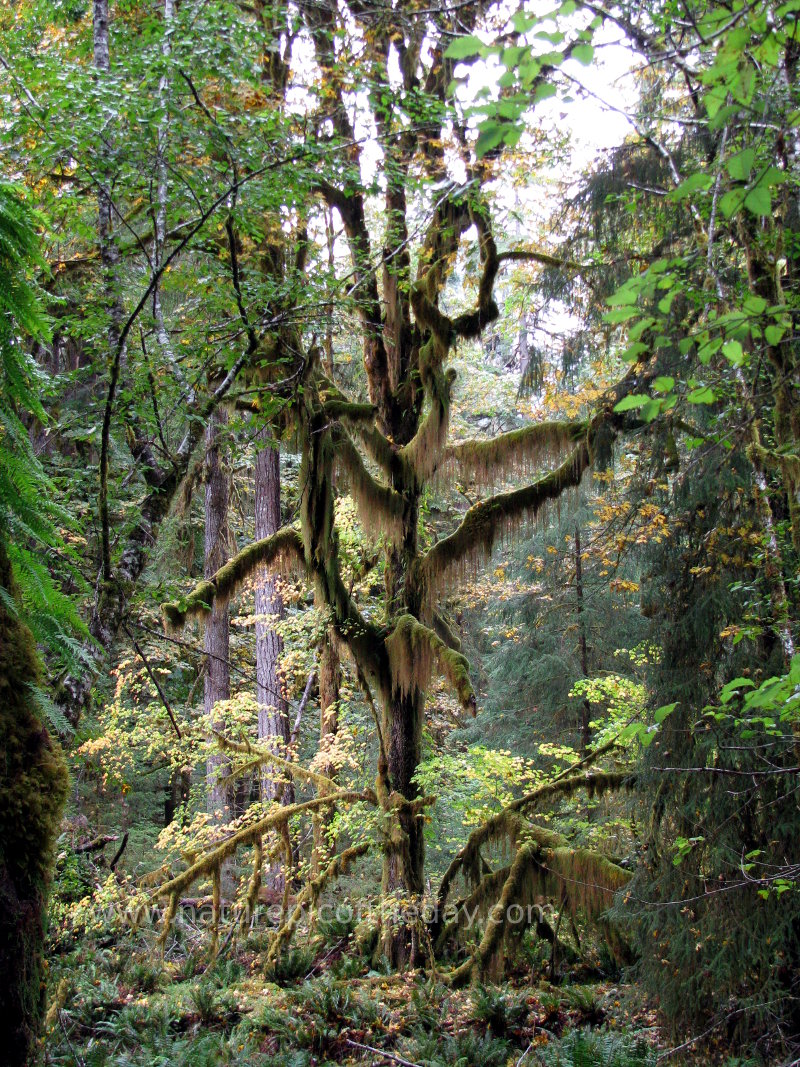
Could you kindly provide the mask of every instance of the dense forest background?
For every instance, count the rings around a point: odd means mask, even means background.
[[[650,1065],[657,1063],[800,1064],[800,899],[798,886],[800,442],[800,113],[798,0],[516,3],[343,0],[17,0],[0,9],[0,845],[0,1060],[15,1065],[295,1064]]]

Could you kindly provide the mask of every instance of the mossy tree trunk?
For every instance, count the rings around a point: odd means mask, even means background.
[[[0,798],[0,1014],[3,1063],[10,1067],[22,1067],[33,1062],[35,1042],[44,1004],[45,985],[43,949],[46,894],[52,866],[52,850],[68,788],[67,768],[57,743],[50,738],[37,713],[30,688],[40,682],[40,666],[32,634],[13,610],[14,586],[5,544],[0,538],[0,668]]]

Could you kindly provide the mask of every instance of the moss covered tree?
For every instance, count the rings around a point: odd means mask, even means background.
[[[465,123],[446,98],[455,63],[444,54],[454,34],[476,26],[484,13],[483,4],[460,6],[457,18],[441,7],[414,18],[370,3],[341,9],[334,4],[305,6],[302,17],[314,47],[320,84],[316,122],[318,142],[334,147],[307,178],[309,200],[341,221],[349,253],[348,292],[360,325],[366,398],[351,396],[330,377],[314,342],[304,345],[297,331],[273,333],[261,346],[272,364],[295,366],[300,387],[284,393],[283,424],[301,454],[299,522],[247,547],[179,603],[164,606],[167,621],[175,627],[225,601],[258,566],[297,566],[310,578],[342,646],[347,649],[375,707],[379,754],[375,794],[383,813],[383,892],[419,896],[424,892],[424,804],[414,778],[420,759],[426,693],[434,671],[446,677],[465,710],[476,709],[469,665],[441,609],[444,598],[488,559],[495,545],[579,483],[591,464],[596,438],[621,420],[612,410],[620,395],[636,386],[642,368],[634,368],[592,421],[536,423],[490,441],[448,446],[448,423],[455,372],[447,363],[459,342],[476,338],[500,314],[492,292],[503,262],[528,256],[554,262],[553,257],[497,248],[486,187],[492,176],[492,161],[477,158]],[[384,617],[366,618],[340,574],[334,483],[349,488],[366,531],[380,535],[385,549]],[[436,477],[469,475],[490,486],[516,474],[540,475],[519,488],[489,496],[470,508],[452,532],[425,550],[420,543],[420,501]],[[445,310],[445,290],[461,245],[477,243],[479,276],[475,306],[455,315]],[[372,121],[381,149],[382,224],[377,234],[371,224],[357,125]],[[397,959],[406,952],[405,938],[385,931],[384,948]],[[354,119],[351,92],[358,92]]]
[[[31,553],[58,544],[51,507],[46,501],[52,490],[32,452],[21,418],[33,411],[42,412],[33,385],[35,372],[19,343],[18,330],[42,337],[43,325],[35,293],[26,280],[27,270],[37,257],[33,221],[12,188],[0,184],[0,358],[0,658],[0,947],[0,1033],[3,1037],[3,1062],[15,1067],[31,1063],[44,1001],[44,930],[47,889],[52,867],[52,850],[68,788],[66,766],[57,742],[52,740],[42,720],[42,671],[35,637],[25,618],[36,619],[40,610],[59,620],[60,594],[51,582],[32,569]],[[18,586],[11,560],[18,561],[22,582]]]

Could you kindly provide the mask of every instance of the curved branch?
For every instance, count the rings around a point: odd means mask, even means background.
[[[305,568],[303,545],[299,533],[293,527],[284,527],[272,536],[252,543],[244,548],[219,569],[210,579],[202,581],[181,601],[162,604],[162,611],[166,623],[170,629],[180,629],[188,617],[209,613],[215,600],[228,600],[245,579],[249,577],[261,565],[273,565],[288,569],[292,563],[299,563]]]

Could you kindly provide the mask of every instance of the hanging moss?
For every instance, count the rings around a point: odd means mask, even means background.
[[[485,821],[471,833],[465,845],[453,859],[442,879],[437,900],[437,910],[441,915],[447,902],[454,880],[462,872],[468,884],[476,885],[483,875],[480,863],[480,850],[484,845],[497,842],[507,842],[510,847],[516,847],[517,841],[526,824],[522,818],[522,814],[544,801],[552,798],[569,796],[584,788],[591,796],[624,787],[632,788],[637,778],[629,772],[605,772],[585,771],[580,774],[573,774],[568,770],[562,776],[533,790],[509,804],[500,812]],[[589,757],[596,759],[609,751],[617,743],[615,739],[603,746]],[[560,847],[561,839],[553,838],[551,848]]]
[[[238,743],[226,737],[214,729],[213,734],[224,751],[242,754],[251,757],[245,765],[235,769],[223,782],[229,779],[249,772],[262,765],[277,767],[293,777],[312,782],[318,789],[335,791],[337,787],[335,782],[326,776],[280,756],[262,745],[254,745],[248,742]]]
[[[38,717],[31,690],[40,680],[40,667],[33,636],[14,609],[15,590],[5,543],[0,539],[0,764],[0,973],[3,977],[0,989],[0,1032],[3,1036],[3,1062],[10,1067],[23,1067],[30,1062],[44,1007],[44,911],[52,864],[52,851],[69,785],[66,767],[58,744],[52,740]]]
[[[268,951],[267,962],[274,962],[282,948],[294,935],[307,907],[313,909],[316,905],[322,892],[335,879],[344,875],[355,860],[369,852],[369,843],[363,843],[347,849],[333,858],[327,866],[320,874],[308,881],[295,898],[295,906],[292,913],[276,932]]]
[[[548,897],[564,906],[571,915],[581,914],[596,923],[612,904],[615,893],[629,882],[631,875],[599,853],[583,848],[571,848],[563,836],[547,828],[528,824],[503,884],[499,897],[489,912],[482,940],[472,956],[449,976],[450,983],[457,986],[483,975],[490,967],[508,932],[511,906],[519,904],[523,909]],[[493,873],[484,877],[472,895],[472,899],[485,903],[496,889],[499,878]]]
[[[402,542],[405,505],[403,497],[391,488],[378,482],[369,472],[348,434],[341,429],[334,433],[335,455],[338,467],[345,472],[348,478],[350,491],[358,509],[359,519],[367,532],[374,535],[385,534],[396,543]]]
[[[428,687],[434,666],[448,679],[462,706],[475,714],[476,699],[469,675],[469,663],[461,653],[448,647],[439,636],[408,613],[399,618],[386,642],[394,688],[402,695],[410,694],[417,690],[424,691]]]
[[[431,353],[440,353],[436,343],[433,338],[424,348],[421,354],[422,368],[421,374],[429,404],[429,410],[413,439],[402,450],[403,457],[414,473],[416,486],[422,486],[437,468],[444,450],[448,429],[452,386],[456,376],[455,371],[451,369],[444,373],[439,370],[438,362],[431,359]],[[444,354],[438,354],[438,360],[444,359]],[[434,362],[434,366],[428,366],[429,362]]]
[[[291,527],[285,527],[272,536],[252,543],[244,548],[219,569],[211,579],[202,581],[181,601],[162,604],[162,611],[167,629],[180,630],[188,618],[209,613],[215,601],[224,602],[234,595],[243,582],[255,572],[259,566],[271,566],[286,570],[299,563],[303,564],[303,544],[297,531]]]
[[[514,533],[522,523],[537,515],[548,502],[560,498],[568,489],[577,487],[590,463],[589,447],[583,440],[558,468],[529,485],[513,491],[495,495],[471,507],[456,530],[435,544],[416,565],[413,579],[425,603],[432,604],[447,583],[474,577],[478,568],[488,560],[497,541]]]
[[[295,815],[312,812],[322,807],[345,803],[365,802],[375,804],[375,795],[370,791],[359,792],[350,790],[341,790],[308,801],[280,807],[253,823],[241,828],[193,862],[182,872],[155,889],[153,899],[178,897],[184,894],[195,883],[212,875],[214,870],[235,853],[238,848],[251,845],[269,831],[277,831]]]
[[[559,458],[565,449],[586,437],[587,422],[543,421],[503,434],[489,440],[467,441],[447,449],[437,472],[437,478],[450,481],[454,478],[484,486],[491,486],[514,475],[529,474],[539,471],[544,463]]]

